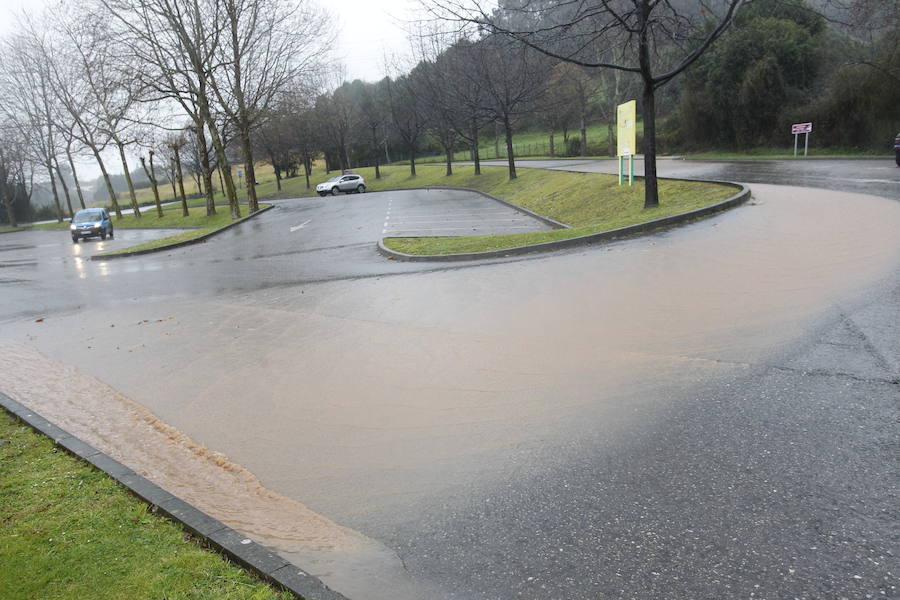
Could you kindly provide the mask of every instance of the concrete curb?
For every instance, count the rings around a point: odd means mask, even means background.
[[[90,260],[100,261],[141,255],[164,251],[204,242],[208,239],[263,213],[271,209],[275,208],[275,204],[261,208],[256,212],[248,215],[240,219],[222,227],[192,239],[166,245],[155,248],[115,254],[103,255],[91,255]],[[166,229],[177,229],[176,227]],[[193,228],[183,228],[189,230]]]
[[[718,203],[688,212],[661,218],[650,221],[603,232],[562,240],[500,250],[472,253],[433,255],[411,255],[394,251],[385,246],[382,239],[377,242],[378,252],[387,257],[403,261],[436,262],[462,261],[517,256],[538,252],[544,252],[598,243],[655,231],[714,214],[738,206],[750,198],[751,190],[746,186],[730,182],[706,181],[730,186],[739,189],[738,193]]]
[[[293,594],[298,598],[308,600],[348,600],[346,597],[332,590],[319,580],[275,553],[264,548],[241,534],[166,491],[112,458],[64,431],[28,408],[0,392],[0,406],[21,421],[50,438],[69,453],[101,470],[118,482],[139,498],[180,524],[206,545],[270,583]]]

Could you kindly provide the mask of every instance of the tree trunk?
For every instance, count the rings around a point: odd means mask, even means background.
[[[77,174],[72,155],[68,148],[67,148],[66,152],[69,165],[72,172],[73,179],[75,184],[76,190],[79,200],[80,205],[83,210],[86,206],[84,199],[83,194]]]
[[[306,185],[306,189],[310,189],[310,177],[312,168],[311,165],[311,160],[309,156],[305,156],[304,159],[304,170]]]
[[[555,134],[552,130],[549,135],[549,152],[551,157],[555,157]]]
[[[479,130],[476,124],[473,121],[472,130],[472,150],[474,165],[474,171],[475,175],[480,175],[481,173],[479,142]]]
[[[584,117],[584,113],[582,111],[580,119],[581,152],[580,153],[582,157],[587,156],[587,143],[586,126]]]
[[[213,118],[206,97],[205,86],[201,83],[202,91],[197,95],[199,102],[201,115],[206,124],[212,138],[212,142],[218,165],[221,170],[224,180],[224,189],[225,195],[231,208],[231,215],[233,219],[240,218],[241,214],[239,205],[237,199],[234,183],[229,166],[224,145]]]
[[[52,194],[54,199],[58,222],[61,223],[64,221],[63,212],[61,207],[56,184],[54,174],[52,168],[48,164],[48,171],[50,179]]]
[[[249,129],[249,124],[245,127],[242,127],[241,136],[241,141],[243,157],[245,169],[245,179],[247,188],[248,208],[251,214],[259,211],[258,201],[255,188],[255,171]]]
[[[412,146],[410,149],[410,176],[415,178],[416,174],[416,170],[415,161],[416,155],[415,150]]]
[[[645,81],[643,98],[644,137],[643,135],[645,193],[644,209],[659,207],[656,155],[655,124],[655,91],[652,81]]]
[[[494,125],[495,133],[494,141],[495,153],[495,158],[498,159],[500,158],[499,149],[499,142],[500,136],[499,127],[496,121]]]
[[[379,155],[377,143],[377,126],[371,127],[372,133],[372,140],[374,152],[374,158],[375,178],[380,180],[381,176],[379,166]]]
[[[116,141],[116,144],[118,148],[124,171],[124,174],[128,188],[134,217],[140,219],[141,215],[140,209],[137,202],[136,196],[127,161],[124,151],[124,144],[120,142]]]
[[[157,210],[158,218],[163,218],[163,210],[161,204],[158,188],[152,161],[153,154],[151,151],[150,156],[151,166],[149,170],[146,163],[146,161],[142,155],[139,159],[143,169],[150,182],[154,197],[155,205]]]
[[[616,155],[616,149],[613,131],[613,125],[611,121],[607,123],[608,143],[608,155],[612,157]]]
[[[12,200],[6,190],[5,186],[0,185],[0,195],[2,195],[3,203],[6,211],[8,224],[13,228],[17,228],[17,220],[14,212]]]
[[[273,165],[273,168],[276,180],[276,188],[278,192],[282,191],[281,180],[281,169],[277,166],[274,157],[270,153],[270,159]]]
[[[118,220],[123,216],[118,202],[117,197],[111,182],[110,178],[100,154],[97,148],[92,146],[91,149],[97,161],[103,177],[110,200]]]
[[[452,165],[453,153],[452,144],[446,144],[444,146],[446,157],[446,176],[452,176]]]
[[[68,210],[68,214],[70,219],[74,218],[74,213],[72,207],[71,198],[69,192],[68,187],[65,181],[57,159],[55,156],[53,160],[55,164],[55,168],[61,185],[62,185],[65,199]]]
[[[508,116],[504,116],[503,123],[505,134],[506,146],[508,163],[509,179],[513,180],[517,178],[513,146],[513,138],[512,131]]]
[[[209,147],[206,138],[204,128],[202,122],[195,125],[195,132],[198,146],[201,171],[203,183],[201,192],[205,194],[206,198],[206,208],[207,216],[211,216],[216,214],[215,202],[212,187],[212,171],[210,163]]]
[[[178,183],[182,205],[182,216],[186,218],[189,214],[189,211],[184,186],[182,166],[178,147],[176,146],[174,150],[176,166],[176,178]]]
[[[160,200],[158,189],[157,179],[155,173],[154,156],[155,152],[151,150],[149,151],[150,167],[150,177],[154,195],[159,218],[163,218],[163,211]]]

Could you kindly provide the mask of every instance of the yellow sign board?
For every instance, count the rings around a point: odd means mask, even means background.
[[[633,100],[617,106],[617,156],[631,156],[637,153],[636,144],[636,101]]]

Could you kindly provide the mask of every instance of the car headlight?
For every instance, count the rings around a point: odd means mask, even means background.
[[[77,228],[75,224],[71,224],[70,226],[70,230],[76,230]]]

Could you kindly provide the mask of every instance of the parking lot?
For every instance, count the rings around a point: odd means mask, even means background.
[[[392,192],[389,199],[382,234],[389,237],[444,236],[459,236],[518,233],[549,230],[549,226],[535,218],[474,192],[441,190],[413,190],[406,192]]]

